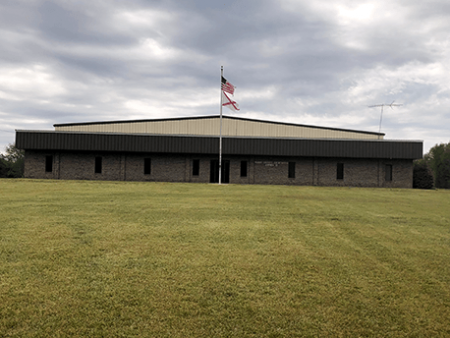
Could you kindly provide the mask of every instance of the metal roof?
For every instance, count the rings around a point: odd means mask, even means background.
[[[209,116],[187,117],[171,118],[153,119],[131,120],[102,121],[98,122],[69,123],[61,124],[56,124],[52,125],[56,128],[57,127],[84,126],[97,125],[120,124],[127,124],[147,122],[155,122],[178,121],[198,120],[211,119],[218,119],[221,117],[218,115],[207,115]],[[351,132],[372,135],[383,136],[386,134],[381,133],[357,130],[337,128],[299,124],[292,123],[262,120],[238,117],[230,116],[222,116],[223,119],[227,119],[231,120],[264,123],[287,126],[302,127],[325,130],[330,130],[346,132]]]

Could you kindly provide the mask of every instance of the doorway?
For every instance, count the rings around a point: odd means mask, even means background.
[[[219,160],[211,160],[210,169],[210,183],[218,183],[219,181]],[[229,183],[230,160],[222,160],[221,177],[221,183]]]

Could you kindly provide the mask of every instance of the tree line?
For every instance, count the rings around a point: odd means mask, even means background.
[[[414,162],[413,187],[423,189],[441,188],[442,189],[450,189],[450,143],[446,143],[438,144],[431,148],[429,152],[424,155],[423,159]]]
[[[0,154],[0,178],[19,178],[23,177],[24,169],[24,151],[16,148],[14,144],[9,144],[5,149],[5,154]]]

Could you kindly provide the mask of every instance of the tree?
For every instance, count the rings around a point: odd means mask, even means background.
[[[23,177],[24,167],[24,151],[16,148],[14,144],[9,144],[5,149],[5,155],[1,155],[0,162],[0,177],[13,178],[18,178]]]
[[[434,186],[434,180],[431,169],[427,163],[424,160],[414,161],[413,174],[413,188],[422,189],[432,189]]]
[[[4,159],[2,154],[0,154],[0,178],[4,178],[7,177],[8,165],[6,161]]]
[[[424,160],[429,166],[433,172],[435,187],[438,188],[450,189],[450,141],[448,144],[444,144],[444,143],[436,145],[430,149],[429,153],[424,156]]]

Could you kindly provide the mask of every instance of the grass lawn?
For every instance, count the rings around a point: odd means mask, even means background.
[[[433,191],[345,188],[148,183],[28,180],[0,180],[0,337],[450,337],[450,191]]]

